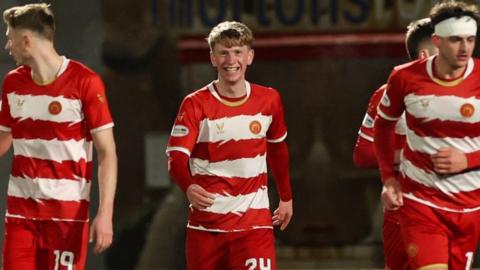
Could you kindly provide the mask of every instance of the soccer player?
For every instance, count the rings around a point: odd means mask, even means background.
[[[3,269],[84,269],[89,238],[95,241],[94,251],[98,253],[109,247],[112,241],[112,223],[113,205],[116,183],[117,163],[112,129],[113,125],[102,81],[97,74],[80,63],[59,55],[53,45],[55,28],[54,15],[47,4],[30,4],[10,8],[4,11],[3,17],[7,27],[7,41],[5,46],[19,67],[9,72],[4,79],[2,87],[2,106],[0,114],[0,145],[7,145],[13,141],[14,154],[8,189],[8,196],[3,249]],[[98,212],[92,223],[89,236],[89,196],[92,180],[92,145],[97,149],[99,167],[98,169],[100,200]],[[1,155],[6,147],[1,147]]]
[[[438,55],[396,67],[392,72],[388,81],[387,88],[378,108],[378,116],[375,122],[375,145],[384,187],[382,199],[386,208],[391,210],[398,209],[402,235],[413,269],[470,269],[480,233],[480,145],[478,141],[480,137],[480,106],[479,61],[471,57],[474,48],[477,29],[478,12],[475,6],[463,2],[449,1],[436,4],[431,10],[430,17],[435,30],[431,41],[439,50]],[[400,166],[400,174],[394,175],[394,125],[404,111],[406,115],[406,141]]]
[[[377,90],[372,95],[369,102],[367,112],[362,123],[353,153],[354,164],[360,168],[377,168],[378,166],[374,146],[374,120],[377,115],[377,108],[381,98],[385,91],[386,83]],[[384,211],[383,234],[385,267],[392,270],[409,269],[408,262],[408,256],[401,237],[398,211],[388,211]],[[429,18],[424,18],[413,22],[408,25],[405,40],[407,52],[410,60],[417,59],[422,59],[437,53],[436,47],[432,46],[431,39],[433,29]],[[395,164],[399,164],[400,155],[400,151],[405,142],[405,118],[403,114],[395,126]]]
[[[289,223],[293,212],[289,172],[288,150],[285,141],[287,133],[283,109],[279,93],[274,89],[251,83],[245,80],[245,72],[252,63],[255,54],[251,47],[253,39],[251,30],[240,22],[223,22],[214,27],[207,38],[210,48],[211,63],[217,69],[218,79],[185,97],[181,105],[172,130],[167,149],[170,174],[185,193],[190,204],[190,215],[187,227],[186,255],[188,269],[276,269],[273,232],[272,225],[279,225],[281,230],[285,229]],[[271,216],[267,191],[267,163],[276,181],[280,199],[278,208]]]

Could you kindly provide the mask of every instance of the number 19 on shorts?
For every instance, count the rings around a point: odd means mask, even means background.
[[[58,270],[63,269],[63,267],[67,267],[67,270],[73,270],[74,262],[74,253],[69,251],[54,250],[55,260],[55,265],[54,270]],[[62,268],[59,267],[63,266]]]

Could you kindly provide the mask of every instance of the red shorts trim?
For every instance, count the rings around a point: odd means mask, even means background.
[[[36,270],[51,269],[66,270],[70,269],[81,270],[85,268],[88,242],[88,234],[89,224],[86,222],[76,222],[54,221],[47,220],[43,221],[37,221],[15,218],[5,218],[5,231],[3,247],[3,270]]]
[[[273,230],[269,229],[256,229],[247,231],[235,232],[213,232],[190,229],[187,229],[186,253],[187,257],[187,268],[190,270],[202,270],[249,269],[276,269],[276,260],[275,255]]]
[[[400,208],[400,217],[402,236],[407,248],[407,254],[409,255],[411,267],[415,269],[431,265],[448,265],[448,269],[466,269],[470,267],[473,260],[480,234],[480,211],[465,213],[450,212],[430,207],[408,199],[404,199],[404,206]]]

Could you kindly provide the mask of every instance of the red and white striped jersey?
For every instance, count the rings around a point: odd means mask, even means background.
[[[377,115],[377,109],[381,99],[385,91],[387,85],[384,84],[372,94],[368,104],[367,111],[362,122],[362,124],[359,130],[358,135],[368,141],[374,142],[374,120]],[[403,146],[406,129],[406,123],[404,113],[397,122],[395,129],[396,139],[396,144],[400,148]]]
[[[194,229],[225,232],[240,231],[261,228],[272,228],[272,222],[267,191],[267,169],[266,158],[267,142],[281,142],[286,138],[287,130],[280,96],[276,90],[245,82],[247,93],[244,99],[236,102],[229,102],[221,98],[216,91],[213,83],[189,95],[183,100],[168,143],[167,154],[171,151],[180,151],[190,156],[190,171],[193,177],[193,181],[215,195],[214,204],[203,210],[191,209],[188,227]]]
[[[106,99],[104,86],[99,76],[82,64],[64,57],[62,66],[55,81],[47,85],[37,85],[32,79],[30,67],[22,66],[8,73],[4,80],[2,88],[2,108],[0,114],[0,130],[12,133],[14,156],[8,188],[7,217],[14,217],[41,220],[88,221],[89,196],[92,177],[92,152],[93,146],[91,133],[114,127]]]
[[[435,78],[433,66],[435,56],[429,58],[412,62],[395,68],[390,76],[386,92],[381,101],[378,112],[381,117],[387,120],[397,120],[405,110],[407,125],[406,135],[408,141],[404,149],[400,169],[403,175],[402,188],[405,197],[433,207],[455,212],[464,212],[480,210],[480,172],[478,168],[455,174],[438,174],[434,172],[431,155],[436,153],[441,147],[450,147],[455,148],[465,153],[480,151],[480,64],[479,60],[471,58],[462,77],[448,82]]]

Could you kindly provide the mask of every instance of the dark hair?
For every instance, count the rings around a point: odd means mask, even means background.
[[[472,18],[478,23],[479,19],[479,15],[477,7],[475,5],[466,3],[461,1],[455,1],[450,0],[441,2],[433,6],[430,12],[429,16],[431,20],[433,27],[440,22],[453,17],[457,18],[465,16],[468,16]]]
[[[433,32],[433,27],[430,18],[424,18],[412,22],[407,26],[407,30],[405,38],[405,44],[408,55],[411,61],[418,58],[419,49],[419,45],[423,42],[430,39]]]
[[[38,3],[36,4],[29,4],[22,6],[18,6],[10,8],[4,11],[3,16],[4,21],[8,27],[14,28],[18,28],[27,29],[35,32],[39,34],[52,42],[54,38],[55,28],[55,22],[53,13],[47,4],[43,3]]]

